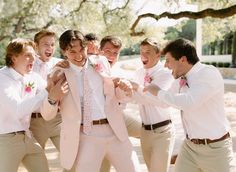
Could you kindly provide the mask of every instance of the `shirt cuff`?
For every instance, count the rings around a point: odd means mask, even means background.
[[[48,95],[48,93],[46,89],[44,89],[40,90],[40,92],[38,94],[39,97],[43,99],[42,100],[46,98]]]
[[[137,90],[137,92],[142,93],[143,95],[143,91],[144,87],[141,85],[140,84]]]
[[[162,90],[159,90],[157,96],[159,100],[163,100],[163,99],[165,96],[166,91]]]

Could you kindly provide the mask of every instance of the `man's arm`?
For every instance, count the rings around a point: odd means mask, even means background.
[[[158,88],[153,86],[147,87],[143,90],[147,92],[148,92],[163,102],[178,109],[184,110],[188,110],[194,108],[199,108],[211,98],[217,94],[221,94],[223,91],[224,86],[222,78],[218,72],[218,70],[216,74],[214,71],[209,71],[213,73],[203,73],[200,75],[198,75],[202,77],[194,78],[196,79],[192,82],[190,87],[186,89],[186,91],[181,93],[177,92],[173,92],[161,90]],[[211,76],[215,76],[214,81]]]
[[[45,120],[50,120],[54,118],[57,114],[58,110],[58,105],[59,103],[67,93],[69,91],[69,87],[65,77],[64,73],[58,76],[58,73],[55,72],[52,77],[48,79],[48,85],[46,89],[47,89],[48,93],[48,97],[45,99],[44,100],[40,110],[42,115]]]
[[[132,101],[131,97],[133,93],[132,86],[130,82],[128,80],[119,78],[115,78],[113,79],[115,90],[115,94],[118,100],[122,103],[126,103]]]
[[[159,100],[155,95],[156,93],[157,95],[157,90],[161,90],[160,89],[157,85],[152,84],[148,85],[150,86],[144,87],[143,86],[131,81],[132,87],[134,91],[132,98],[136,103],[146,105],[151,105],[158,106],[164,108],[168,108],[169,106],[168,104],[164,103],[165,102]]]

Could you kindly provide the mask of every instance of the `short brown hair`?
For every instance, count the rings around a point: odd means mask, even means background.
[[[80,31],[76,30],[68,30],[63,33],[62,34],[59,39],[59,43],[60,47],[62,50],[66,50],[68,48],[72,46],[71,43],[71,42],[75,40],[79,40],[81,42],[81,46],[84,47],[86,47],[87,43],[85,38],[83,34]]]
[[[34,42],[37,44],[39,44],[39,42],[43,37],[47,36],[51,36],[56,37],[56,36],[55,32],[48,30],[43,30],[39,31],[39,32],[35,34],[34,38]]]
[[[107,42],[111,43],[114,47],[119,48],[123,47],[122,46],[122,44],[121,39],[115,36],[106,36],[101,40],[100,45],[100,49],[104,49],[103,48]]]
[[[156,53],[159,53],[161,51],[161,47],[159,43],[157,42],[155,38],[149,37],[150,38],[145,38],[141,43],[140,45],[149,45],[153,47],[156,51]]]
[[[99,41],[99,39],[95,33],[89,33],[85,35],[86,40],[89,41]]]
[[[187,59],[188,63],[193,65],[197,63],[199,60],[198,56],[197,55],[196,49],[193,43],[189,40],[183,38],[179,38],[179,39],[174,40],[168,43],[164,48],[162,52],[163,55],[167,55],[165,54],[170,53],[173,57],[175,60],[179,60],[182,56],[185,56]]]
[[[18,38],[13,40],[8,44],[8,45],[6,49],[6,54],[5,58],[6,66],[10,67],[14,64],[12,58],[13,56],[17,56],[23,52],[25,50],[26,46],[30,46],[34,48],[35,50],[35,43],[33,41],[26,39]]]

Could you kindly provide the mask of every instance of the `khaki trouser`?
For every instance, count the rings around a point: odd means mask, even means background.
[[[42,117],[32,118],[31,119],[30,130],[31,130],[33,135],[37,141],[38,141],[42,148],[45,148],[46,143],[49,138],[50,138],[52,142],[57,149],[58,150],[60,150],[60,125],[62,121],[61,116],[60,114],[56,114],[58,115],[53,119],[49,121],[44,120]],[[65,172],[73,172],[75,171],[75,167],[74,167],[70,170],[62,170]]]
[[[132,145],[129,139],[121,141],[117,138],[109,124],[105,124],[101,125],[93,125],[91,132],[87,135],[80,131],[80,135],[79,148],[78,150],[76,172],[98,172],[103,160],[105,156],[113,165],[117,172],[141,172],[140,165],[136,154],[133,150]]]
[[[172,123],[167,125],[159,128],[157,128],[154,130],[146,130],[142,127],[141,134],[141,145],[143,156],[147,166],[149,172],[168,172],[170,164],[171,157],[173,150],[174,146],[175,134],[174,128]]]
[[[0,171],[3,172],[17,172],[19,166],[22,161],[23,164],[29,172],[49,172],[49,169],[46,157],[43,150],[37,142],[32,138],[30,138],[24,134],[1,134],[0,137]]]
[[[129,114],[124,114],[125,123],[127,128],[128,134],[131,137],[140,138],[141,134],[141,126],[142,126],[140,117],[138,116],[133,116]],[[111,167],[111,166],[108,160],[106,159],[104,159],[101,166],[100,172],[109,172]]]
[[[182,146],[175,165],[175,172],[235,172],[236,170],[236,165],[235,160],[233,154],[232,146],[232,142],[231,138],[229,138],[222,141],[217,142],[206,145],[200,144],[200,145],[192,143],[190,140],[185,139]]]
[[[61,120],[61,115],[58,114],[55,118],[49,121],[44,120],[42,117],[32,118],[31,119],[30,130],[31,130],[33,135],[42,147],[43,148],[45,148],[46,143],[49,138],[50,138],[52,142],[59,151],[60,147],[60,128]]]

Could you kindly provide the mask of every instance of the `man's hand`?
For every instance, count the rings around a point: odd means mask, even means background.
[[[130,97],[131,95],[132,97],[132,84],[130,83],[131,82],[125,79],[120,79],[118,85],[119,88],[125,92],[125,95]]]
[[[117,88],[121,79],[119,78],[113,78],[112,80],[114,84],[115,88]]]
[[[145,87],[144,86],[143,92],[147,92],[147,91],[154,95],[155,96],[157,96],[159,90],[161,90],[157,85],[151,84],[149,85]]]
[[[55,83],[53,82],[52,86],[51,84],[49,89],[47,86],[48,94],[48,98],[52,100],[59,101],[66,95],[69,90],[69,86],[66,80],[65,75],[62,75],[59,80]]]
[[[132,85],[132,89],[135,91],[137,91],[139,87],[140,86],[136,83],[132,81],[130,81],[131,85]]]
[[[65,68],[69,68],[70,65],[68,61],[66,60],[61,60],[63,61],[59,61],[56,65],[58,67]]]
[[[65,78],[65,74],[60,70],[56,70],[56,71],[49,75],[47,79],[47,88],[46,88],[49,93],[50,88],[56,84],[60,79]]]

